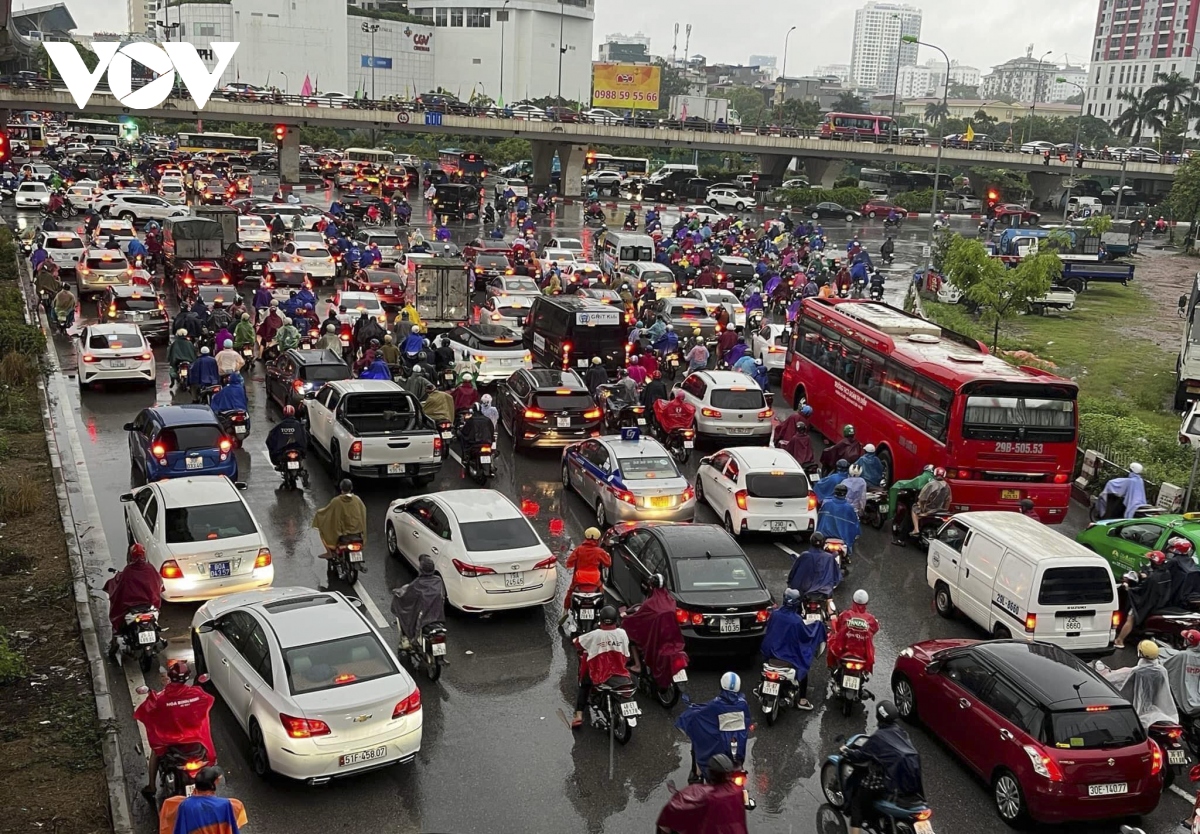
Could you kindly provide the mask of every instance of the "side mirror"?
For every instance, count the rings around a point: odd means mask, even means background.
[[[928,674],[937,674],[940,670],[942,662],[937,660],[934,660],[927,664],[924,671]]]
[[[195,632],[200,634],[211,633],[215,628],[215,621],[208,621],[196,627],[195,628]]]
[[[136,430],[132,422],[128,422],[123,425],[123,430],[128,432]]]
[[[317,391],[313,390],[309,390],[311,391],[306,391],[304,395],[304,399],[309,400],[315,400],[317,395]]]
[[[130,491],[129,493],[124,493],[120,495],[119,500],[123,503],[129,502],[133,500],[133,495]]]
[[[699,461],[699,465],[711,465],[712,461],[711,457],[705,456],[707,457],[702,457]]]
[[[245,491],[248,487],[245,482],[237,481],[239,482],[234,482],[235,487],[240,491]]]

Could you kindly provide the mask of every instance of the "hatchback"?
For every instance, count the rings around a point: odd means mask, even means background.
[[[903,719],[923,724],[990,786],[996,810],[1005,822],[1016,827],[1031,820],[1049,823],[1104,819],[1147,814],[1158,805],[1163,787],[1163,752],[1145,733],[1134,710],[1100,675],[1063,648],[1039,642],[945,639],[920,642],[900,651],[891,680],[894,701]]]
[[[45,231],[39,230],[34,236],[34,247],[40,246],[45,249],[50,259],[61,271],[74,272],[86,250],[84,242],[80,236],[74,232],[68,231]]]
[[[453,328],[446,335],[458,361],[472,364],[476,369],[476,383],[488,384],[509,378],[516,368],[531,368],[531,353],[525,349],[520,336],[514,334],[510,328],[501,324],[482,323],[473,325],[461,325]]]
[[[231,281],[230,275],[218,261],[184,261],[177,264],[174,273],[177,297],[182,298],[187,297],[194,288],[202,286],[230,285]]]
[[[238,467],[231,439],[225,436],[212,410],[204,405],[183,405],[144,408],[132,422],[126,423],[123,428],[128,434],[133,480],[146,482],[195,475],[225,475],[231,479],[237,479]]]
[[[519,369],[498,386],[497,402],[501,423],[512,439],[515,451],[538,445],[562,446],[600,434],[601,412],[578,374],[572,370],[536,369]]]
[[[259,280],[261,276],[263,265],[268,262],[273,254],[269,243],[234,242],[228,246],[222,260],[222,266],[235,282],[240,283],[248,279]]]
[[[320,389],[326,382],[350,379],[352,375],[349,367],[339,354],[329,350],[308,350],[294,349],[288,351],[266,365],[265,382],[267,396],[281,408],[291,404],[299,414],[303,410],[307,393]]]
[[[689,375],[678,387],[683,391],[685,398],[696,410],[696,425],[698,434],[709,437],[719,437],[728,439],[741,438],[751,439],[761,443],[768,443],[772,430],[773,409],[768,405],[763,391],[750,377],[735,371],[699,371]]]
[[[97,312],[99,321],[113,324],[122,323],[137,327],[148,341],[156,340],[166,344],[170,339],[170,321],[163,300],[152,286],[136,284],[110,286],[103,293],[98,303]]]
[[[698,499],[706,502],[722,520],[726,530],[736,537],[748,532],[798,534],[811,532],[815,527],[817,512],[817,498],[811,490],[808,478],[800,464],[785,450],[769,448],[724,449],[713,456],[701,458],[696,477],[696,491]]]
[[[79,334],[79,360],[77,376],[81,390],[94,382],[114,380],[131,380],[155,384],[155,363],[151,347],[137,325],[128,323],[100,323],[84,327]]]

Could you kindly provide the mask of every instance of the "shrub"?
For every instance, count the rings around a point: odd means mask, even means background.
[[[1180,486],[1187,486],[1193,462],[1193,454],[1189,447],[1180,446],[1175,430],[1156,428],[1134,417],[1084,411],[1081,404],[1080,425],[1080,446],[1085,449],[1094,449],[1110,460],[1122,466],[1136,459],[1145,466],[1145,479],[1158,483],[1167,482]]]
[[[38,327],[21,322],[0,320],[0,358],[12,352],[22,353],[32,357],[40,357],[47,347],[44,333]]]
[[[42,501],[42,492],[41,485],[37,479],[29,475],[21,474],[0,480],[0,514],[7,520],[26,516],[37,510]]]
[[[19,290],[15,287],[1,287],[0,292],[0,321],[14,321],[24,323],[25,308],[23,298]]]
[[[776,201],[780,203],[798,208],[825,201],[835,202],[847,208],[858,210],[871,196],[868,190],[856,188],[847,188],[823,189],[818,188],[800,189],[784,189],[775,193]]]
[[[24,353],[12,352],[4,355],[0,362],[0,384],[16,387],[24,387],[34,383],[38,375],[38,367],[34,358]]]
[[[22,678],[28,674],[28,667],[24,656],[17,650],[10,646],[8,632],[0,626],[0,684],[11,683]]]
[[[927,190],[903,192],[896,195],[891,201],[897,205],[909,211],[920,212],[928,212],[931,206],[933,194],[932,188]],[[941,192],[943,197],[945,192]]]

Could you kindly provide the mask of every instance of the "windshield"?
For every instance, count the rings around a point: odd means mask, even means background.
[[[802,498],[807,497],[809,490],[808,478],[801,472],[791,472],[769,473],[751,473],[746,476],[747,491],[750,497],[776,499]]]
[[[392,675],[397,671],[377,637],[369,632],[330,641],[291,648],[284,651],[284,660],[292,695],[314,692]]]
[[[534,547],[542,543],[525,518],[509,518],[486,521],[462,523],[460,527],[463,537],[463,545],[467,552],[486,552]]]
[[[963,418],[963,439],[984,440],[1004,440],[1017,439],[1033,442],[1072,441],[1075,435],[1075,403],[1073,399],[1048,399],[1013,396],[968,396]]]
[[[257,529],[244,504],[240,500],[216,504],[210,504],[187,507],[168,507],[165,512],[165,539],[168,544],[177,544],[224,539],[255,534]]]
[[[1107,709],[1091,711],[1079,710],[1052,713],[1049,725],[1051,736],[1049,743],[1060,749],[1089,749],[1122,747],[1140,743],[1144,737],[1135,711],[1130,707],[1112,707]]]
[[[761,588],[760,583],[743,556],[726,556],[724,557],[694,558],[679,559],[675,562],[678,579],[677,590],[681,592],[695,591],[744,590]]]
[[[745,410],[765,408],[765,399],[761,389],[755,387],[742,389],[717,389],[712,392],[711,401],[713,407],[718,409]]]
[[[643,457],[624,459],[618,459],[618,468],[624,481],[669,478],[679,477],[679,472],[670,457],[663,456],[661,457]]]

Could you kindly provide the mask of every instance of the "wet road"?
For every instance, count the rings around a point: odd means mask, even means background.
[[[617,748],[614,778],[608,779],[608,740],[594,729],[573,734],[563,723],[575,693],[576,663],[555,623],[560,610],[552,607],[483,618],[452,616],[449,624],[450,664],[437,684],[420,677],[425,735],[417,762],[314,788],[276,778],[263,781],[252,776],[245,736],[219,699],[213,717],[214,736],[228,780],[226,791],[246,802],[254,833],[291,834],[378,829],[400,832],[647,832],[668,796],[667,780],[684,785],[689,759],[687,741],[673,726],[674,715],[642,698],[644,714],[629,745]],[[846,736],[874,726],[861,708],[847,718],[824,702],[826,674],[820,662],[811,679],[815,712],[785,714],[774,727],[761,726],[750,743],[748,767],[759,806],[749,824],[754,832],[838,831],[820,824],[819,764]],[[109,386],[80,394],[74,380],[75,358],[71,345],[57,340],[66,385],[50,388],[74,417],[102,529],[91,535],[120,560],[126,547],[120,494],[129,490],[129,455],[122,425],[143,407],[170,402],[163,348],[158,349],[159,378],[153,388]],[[295,493],[278,490],[279,478],[266,459],[262,443],[279,411],[265,400],[261,363],[248,374],[253,425],[246,448],[237,453],[248,500],[267,533],[274,558],[276,585],[320,586],[327,580],[315,557],[310,519],[335,493],[328,471],[312,459],[312,489]],[[937,637],[980,637],[971,625],[934,616],[921,553],[892,547],[887,536],[867,529],[852,575],[834,597],[844,609],[856,587],[870,591],[872,609],[882,624],[874,692],[888,698],[887,679],[898,651],[913,641]],[[558,452],[533,452],[516,457],[502,432],[499,475],[489,486],[537,507],[532,523],[547,542],[564,554],[591,523],[591,513],[577,496],[562,493]],[[923,759],[925,783],[938,833],[984,834],[1007,831],[992,809],[989,790],[923,729],[910,731]],[[378,625],[388,608],[389,590],[412,579],[412,570],[385,554],[381,525],[388,502],[416,492],[411,486],[363,483],[358,490],[368,507],[367,572],[354,588],[336,587],[369,600]],[[778,599],[783,590],[795,540],[750,538],[742,545]],[[898,237],[888,301],[899,303],[905,279],[920,263],[925,227],[912,221]],[[879,221],[848,224],[837,220],[824,226],[839,249],[852,232],[877,253],[883,230]],[[196,604],[168,605],[162,617],[175,639],[168,654],[190,654],[185,637]],[[1187,811],[1181,799],[1168,793],[1156,812],[1142,822],[1149,834],[1166,834]],[[697,700],[714,696],[723,667],[696,664],[686,690]],[[145,779],[136,726],[131,720],[121,727],[131,781]],[[446,461],[431,491],[473,488],[453,459]],[[124,693],[142,680],[140,674],[112,672],[119,710],[131,708]],[[549,229],[561,235],[591,237],[580,228],[577,205]],[[102,584],[108,560],[101,547],[93,549],[88,568],[94,585]],[[132,801],[141,831],[155,830],[150,807],[135,795]],[[748,656],[739,670],[746,691],[756,684],[759,666]],[[477,224],[452,226],[459,244],[478,234]],[[1076,831],[1116,832],[1117,825],[1086,825]],[[102,621],[108,608],[101,593],[93,599]],[[562,519],[563,536],[551,536],[551,522]],[[696,521],[718,521],[705,505]],[[569,577],[560,568],[559,599]],[[328,197],[317,193],[304,199],[328,203]],[[685,467],[693,477],[698,455]]]

